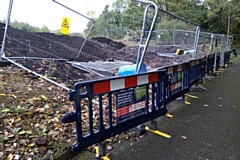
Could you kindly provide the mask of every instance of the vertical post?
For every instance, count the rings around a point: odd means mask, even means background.
[[[106,145],[104,141],[98,143],[99,151],[100,156],[102,157],[106,156]]]
[[[90,34],[93,29],[94,25],[94,23],[93,23],[88,33],[86,38],[84,38],[84,41],[79,51],[78,50],[78,55],[75,57],[78,58],[83,49],[84,46]]]
[[[229,9],[228,22],[228,26],[227,35],[229,35],[230,23],[230,6],[229,4]]]
[[[174,29],[172,29],[173,42],[173,45],[175,45],[175,36]]]
[[[230,42],[229,38],[230,26],[230,19],[231,7],[230,2],[231,4],[232,0],[228,0],[229,6],[229,11],[228,18],[228,22],[227,35],[227,42],[228,48],[230,51]]]
[[[223,34],[221,39],[220,50],[220,55],[222,52],[222,48],[224,36],[224,34]]]
[[[7,31],[10,20],[11,13],[13,2],[13,0],[10,0],[9,3],[8,13],[6,22],[5,26],[5,30],[3,38],[1,50],[0,55],[0,61],[2,61],[2,57],[5,57],[4,50],[6,38]]]
[[[213,46],[213,44],[214,34],[211,34],[211,38],[210,47],[210,54],[212,54]]]
[[[198,47],[198,43],[200,34],[200,28],[201,27],[197,26],[195,34],[194,47],[195,52],[192,57],[192,59],[195,59],[197,54]]]

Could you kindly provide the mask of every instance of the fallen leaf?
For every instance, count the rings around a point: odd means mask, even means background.
[[[49,88],[48,86],[48,90],[51,91],[55,88],[54,87],[52,84]]]
[[[15,134],[17,134],[18,133],[20,129],[18,128],[14,128],[12,132]]]
[[[40,145],[45,145],[47,141],[46,138],[45,138],[41,136],[40,135],[37,139],[37,145],[42,146]]]
[[[20,159],[20,155],[15,155],[14,158],[14,160],[19,160]]]
[[[3,152],[0,152],[0,158],[2,158],[4,154]]]
[[[21,99],[20,102],[20,104],[25,103],[27,101],[25,99]]]
[[[55,128],[57,129],[62,127],[62,124],[60,123],[58,123]]]
[[[17,147],[17,143],[13,143],[13,146],[16,147]]]
[[[36,101],[41,101],[43,99],[36,97],[32,99]]]
[[[207,104],[202,105],[205,107],[206,107],[209,105]]]
[[[236,108],[237,107],[233,105],[232,108]]]
[[[53,133],[53,130],[52,130],[48,132],[48,134],[50,137]]]
[[[9,97],[12,97],[16,99],[18,97],[13,94],[8,94]]]
[[[26,133],[26,132],[24,130],[22,131],[21,131],[17,134],[22,135]]]
[[[32,147],[36,144],[34,143],[30,143],[32,144],[28,144],[28,147]]]
[[[181,135],[182,139],[186,140],[188,138],[186,136],[182,136]]]
[[[39,96],[44,100],[47,100],[46,96],[44,95]]]
[[[0,96],[6,96],[6,94],[0,94]]]
[[[7,157],[7,160],[12,160],[13,158],[13,154],[9,154]]]
[[[25,151],[25,146],[21,146],[20,149],[21,151]]]
[[[107,150],[112,150],[113,148],[114,147],[110,144],[107,145]]]
[[[46,128],[45,127],[44,124],[41,124],[39,128],[42,129]]]
[[[2,112],[9,112],[11,110],[9,108],[5,108],[0,111]]]
[[[16,136],[14,134],[10,134],[6,137],[11,138]]]
[[[17,117],[15,121],[16,122],[21,121],[21,117]]]
[[[47,150],[47,148],[43,146],[41,146],[38,150],[40,154],[45,154]]]

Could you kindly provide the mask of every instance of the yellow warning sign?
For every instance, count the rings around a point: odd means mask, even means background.
[[[95,10],[91,10],[87,12],[87,15],[93,17],[94,17],[95,13]]]
[[[60,30],[62,34],[67,34],[68,36],[69,33],[70,19],[65,17],[63,17],[62,20],[61,30]]]

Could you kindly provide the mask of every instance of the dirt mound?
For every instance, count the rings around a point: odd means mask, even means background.
[[[86,70],[80,70],[73,67],[69,64],[64,63],[66,60],[82,62],[97,61],[119,60],[127,61],[135,63],[138,55],[138,46],[129,46],[124,43],[104,37],[98,37],[90,39],[87,39],[83,47],[82,46],[85,40],[83,37],[70,36],[64,35],[58,35],[51,33],[34,33],[19,29],[9,26],[5,48],[7,57],[25,57],[38,58],[38,60],[17,59],[17,61],[23,65],[28,67],[33,70],[42,73],[46,72],[51,73],[51,76],[60,77],[64,81],[69,77],[75,81],[96,78],[95,76],[86,72]],[[156,45],[152,46],[150,45],[147,50],[147,53],[145,54],[144,63],[148,68],[155,69],[163,66],[167,66],[184,62],[191,59],[191,55],[176,56],[175,54],[176,50],[184,47],[178,46],[170,46]],[[61,61],[52,60],[51,63],[47,63],[52,65],[46,66],[46,60],[53,59],[61,59]],[[3,36],[3,30],[0,30],[0,37]],[[1,23],[0,23],[0,29],[6,25]],[[48,67],[54,67],[51,69],[45,69]]]
[[[126,45],[121,42],[117,42],[112,40],[113,39],[109,39],[105,37],[94,37],[96,38],[92,38],[92,39],[97,41],[98,42],[106,44],[112,47],[117,49],[121,49],[126,46]]]

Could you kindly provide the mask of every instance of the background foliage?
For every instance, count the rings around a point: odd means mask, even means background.
[[[230,24],[230,35],[234,36],[234,45],[240,44],[240,4],[240,0],[231,0],[231,4],[226,0],[162,0],[154,0],[155,3],[161,8],[165,9],[170,12],[189,20],[197,23],[201,25],[201,27],[214,33],[223,34],[227,34],[228,23],[228,19],[229,13],[231,18]],[[121,38],[122,34],[124,30],[123,28],[128,29],[128,31],[132,31],[141,30],[144,11],[145,4],[143,4],[130,0],[116,0],[110,8],[107,4],[99,17],[94,19],[95,21],[95,26],[93,31],[89,37],[111,34],[111,38]],[[34,27],[26,23],[14,21],[10,24],[15,27],[24,29],[35,32],[50,32],[46,25],[41,27],[43,28]],[[83,33],[73,33],[70,35],[86,35],[91,27],[92,23],[90,20],[86,28]],[[167,24],[158,25],[159,29],[172,23],[172,22],[163,21]],[[55,31],[53,32],[59,34],[59,31]],[[106,29],[109,31],[106,34]]]

